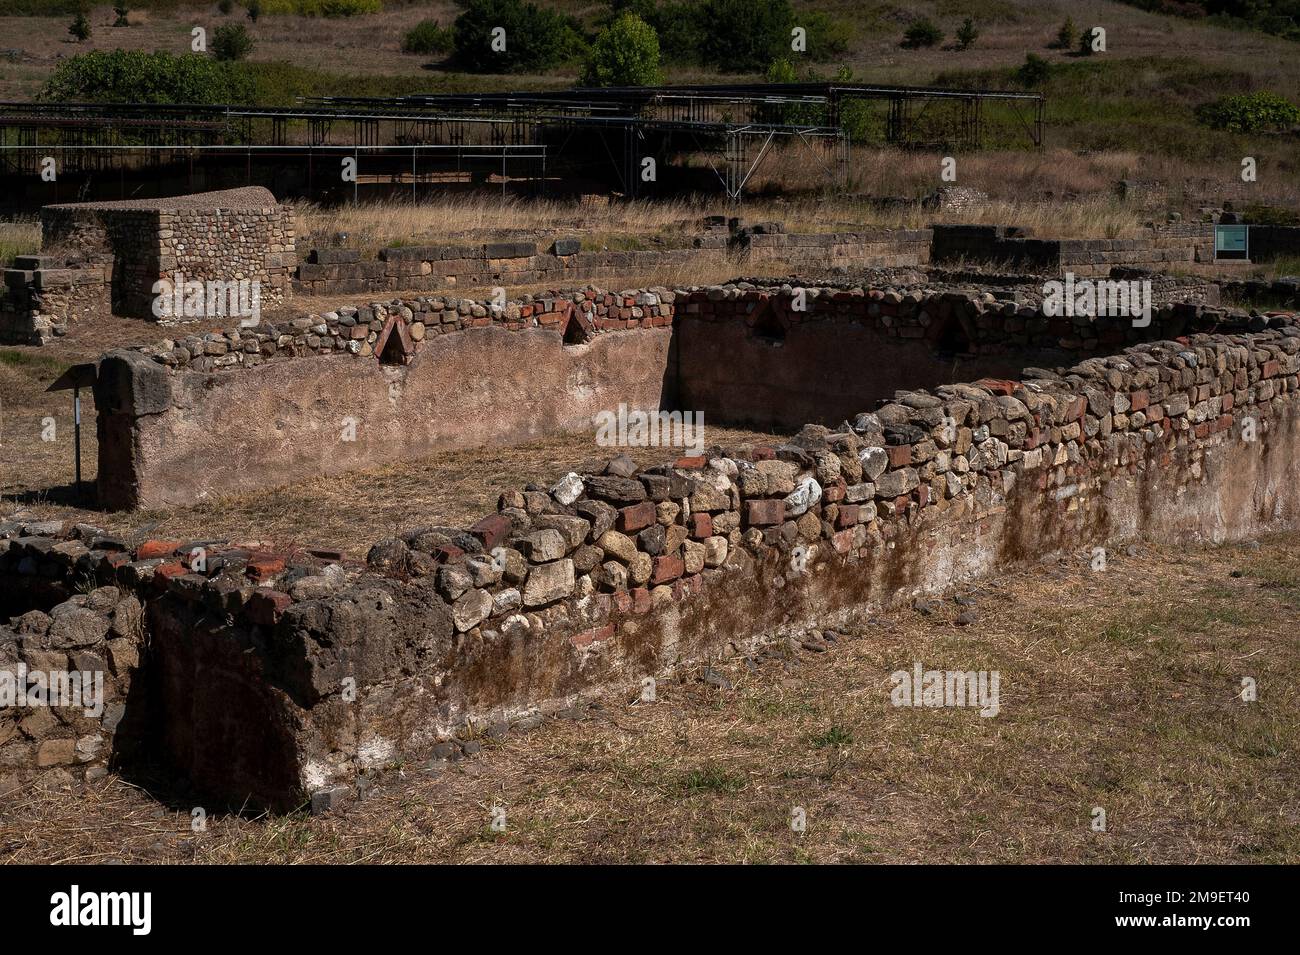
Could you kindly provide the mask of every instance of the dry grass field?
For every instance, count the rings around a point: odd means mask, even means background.
[[[1300,652],[1293,637],[1300,619],[1300,550],[1293,535],[1244,546],[1153,549],[1145,546],[1112,557],[1105,573],[1092,573],[1082,553],[984,582],[962,594],[977,620],[958,627],[952,600],[926,616],[908,607],[860,614],[823,653],[780,643],[758,657],[714,659],[707,683],[700,668],[659,681],[655,704],[643,704],[632,687],[598,696],[531,731],[483,741],[480,755],[459,762],[392,766],[335,815],[265,817],[208,811],[206,831],[191,831],[192,808],[203,801],[141,779],[106,778],[86,792],[34,791],[0,804],[0,862],[470,863],[787,862],[988,863],[1300,863],[1300,722]],[[890,674],[919,662],[932,669],[998,670],[1001,712],[987,719],[971,709],[906,709],[890,705]],[[1237,698],[1245,675],[1258,681],[1258,702]],[[806,831],[794,833],[789,822],[796,806],[806,811]],[[1092,831],[1094,808],[1106,811],[1106,832]],[[505,832],[491,829],[494,808],[505,810]]]

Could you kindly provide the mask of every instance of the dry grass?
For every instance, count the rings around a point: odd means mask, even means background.
[[[16,255],[33,254],[39,250],[41,241],[40,223],[33,217],[22,217],[14,220],[0,220],[0,269],[7,268]]]
[[[720,690],[696,681],[694,671],[660,683],[656,705],[630,704],[634,692],[606,694],[592,707],[485,746],[480,757],[432,769],[412,764],[374,779],[366,797],[336,815],[248,818],[210,812],[202,834],[190,829],[192,797],[161,802],[113,777],[81,793],[33,790],[11,798],[0,812],[0,858],[10,862],[390,863],[736,862],[1292,863],[1300,861],[1300,815],[1296,807],[1300,657],[1293,638],[1300,609],[1300,551],[1293,535],[1246,547],[1142,549],[1136,556],[1114,556],[1106,573],[1090,573],[1082,555],[990,581],[973,591],[979,621],[955,628],[953,603],[926,618],[909,609],[859,616],[844,640],[822,655],[780,646],[758,660],[714,660],[733,688]],[[1001,674],[1001,713],[987,719],[970,710],[896,709],[889,704],[889,674],[918,660],[935,669],[997,669]],[[1258,679],[1260,701],[1246,705],[1237,698],[1243,675]],[[494,806],[506,809],[506,833],[492,833],[488,825]],[[793,833],[788,822],[796,805],[807,812],[807,832]],[[1091,831],[1092,809],[1107,811],[1107,832]]]
[[[842,197],[784,199],[750,198],[738,209],[714,197],[660,201],[611,202],[608,206],[584,206],[576,200],[536,200],[490,196],[460,197],[412,203],[388,202],[328,208],[306,203],[297,204],[298,229],[305,242],[325,241],[337,233],[347,233],[347,245],[373,250],[392,244],[419,245],[490,239],[529,233],[565,234],[583,238],[589,248],[629,249],[681,245],[695,228],[694,222],[704,215],[742,215],[750,221],[779,220],[792,232],[850,231],[865,228],[924,228],[933,223],[1012,224],[1035,228],[1044,236],[1078,238],[1133,237],[1150,217],[1106,194],[1059,201],[1007,198],[995,199],[975,209],[941,213],[915,204],[907,207],[883,209],[864,199]],[[962,184],[976,184],[973,176]]]

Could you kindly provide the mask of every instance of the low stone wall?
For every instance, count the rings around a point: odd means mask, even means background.
[[[88,781],[103,776],[109,768],[134,755],[133,742],[140,740],[145,711],[136,682],[144,641],[142,602],[129,589],[112,585],[73,590],[74,581],[91,566],[81,559],[93,551],[101,555],[120,545],[82,525],[66,541],[27,532],[56,529],[8,524],[0,524],[0,580],[9,591],[21,590],[32,607],[0,627],[0,798],[7,798],[39,776],[56,776],[65,781]]]
[[[1108,546],[1143,535],[1159,541],[1226,540],[1298,526],[1300,499],[1293,462],[1300,449],[1300,326],[1279,316],[1253,332],[1143,343],[1060,370],[1028,369],[1021,380],[985,380],[903,392],[835,429],[809,426],[785,446],[722,448],[641,469],[615,456],[597,473],[573,473],[551,486],[503,493],[497,511],[466,529],[426,525],[374,545],[363,568],[326,553],[270,553],[213,542],[150,541],[127,553],[75,543],[60,566],[81,568],[96,584],[145,589],[157,745],[197,787],[231,803],[289,808],[358,774],[451,751],[469,721],[497,732],[604,686],[627,686],[693,661],[833,624],[842,611],[902,600],[1055,553]],[[31,559],[15,572],[40,575],[42,563]]]
[[[112,508],[181,504],[212,493],[251,489],[456,448],[523,440],[592,427],[594,414],[624,405],[635,411],[677,407],[704,413],[709,420],[796,429],[807,421],[834,423],[904,386],[951,382],[964,375],[1013,375],[1026,365],[1059,364],[1142,340],[1243,323],[1245,318],[1197,305],[1161,306],[1145,329],[1128,319],[1048,318],[1039,309],[972,292],[815,288],[802,291],[805,310],[797,309],[792,288],[718,287],[609,293],[597,290],[529,297],[502,306],[467,299],[433,298],[377,303],[255,327],[169,340],[135,351],[113,352],[100,361],[96,386],[99,504]]]
[[[998,263],[1007,267],[1059,275],[1069,271],[1078,276],[1105,276],[1116,266],[1167,269],[1170,263],[1194,262],[1205,241],[1198,235],[1155,234],[1152,238],[1115,239],[1046,239],[1033,237],[1028,230],[1005,226],[961,225],[935,225],[930,260],[936,264],[963,261]]]
[[[68,325],[99,315],[110,313],[111,305],[110,266],[93,263],[69,263],[57,257],[45,256],[17,256],[13,268],[4,270],[4,288],[0,290],[0,344],[42,345],[52,337],[66,332]]]
[[[359,249],[312,249],[295,275],[294,288],[298,293],[318,295],[363,292],[439,290],[457,287],[543,283],[565,285],[604,281],[635,273],[668,273],[674,269],[773,264],[811,271],[848,267],[893,267],[922,265],[929,260],[930,230],[879,230],[848,233],[788,234],[778,222],[746,227],[738,222],[732,233],[709,230],[687,238],[688,247],[621,251],[582,251],[580,239],[562,236],[540,242],[532,240],[486,243],[382,248],[373,260],[364,258]]]
[[[1252,262],[1264,262],[1282,258],[1293,258],[1300,257],[1300,226],[1276,226],[1250,225],[1248,238],[1250,258]]]

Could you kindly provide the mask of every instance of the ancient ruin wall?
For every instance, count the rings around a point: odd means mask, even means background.
[[[182,272],[187,281],[259,281],[262,309],[283,305],[291,293],[290,275],[297,266],[293,209],[278,205],[273,195],[261,186],[151,200],[80,203],[45,206],[41,211],[42,249],[74,254],[86,262],[112,265],[112,306],[117,314],[153,319],[154,284]]]
[[[703,413],[706,421],[795,430],[804,423],[836,424],[901,388],[987,376],[1012,377],[1028,365],[1060,365],[1080,357],[1227,321],[1226,313],[1199,306],[1162,306],[1145,329],[1127,319],[1049,318],[1036,309],[975,293],[813,288],[801,292],[803,307],[794,304],[794,290],[722,286],[704,289],[585,292],[525,299],[502,307],[463,299],[435,298],[380,303],[220,334],[168,340],[138,352],[115,352],[100,362],[95,392],[99,454],[98,485],[101,505],[119,508],[189,502],[211,493],[253,489],[464,447],[525,440],[590,427],[599,411],[673,408]]]
[[[1036,369],[1021,381],[990,380],[904,392],[842,429],[807,428],[788,446],[711,449],[641,471],[616,458],[599,474],[570,474],[551,489],[504,493],[497,512],[467,529],[427,526],[375,545],[364,568],[324,553],[269,553],[208,542],[201,564],[187,541],[153,541],[125,555],[109,542],[36,539],[23,527],[0,561],[0,575],[87,575],[92,582],[144,594],[158,747],[198,786],[228,800],[291,808],[309,793],[400,760],[422,759],[472,719],[496,726],[597,687],[619,685],[810,623],[828,624],[842,610],[901,599],[1060,551],[1102,546],[1141,535],[1157,540],[1226,540],[1298,525],[1300,500],[1292,462],[1300,448],[1300,327],[1277,318],[1252,334],[1206,335],[1134,346],[1117,355],[1084,360],[1059,375]],[[0,746],[0,760],[23,764],[31,756],[26,738]]]
[[[788,233],[776,222],[730,232],[714,230],[682,236],[683,246],[619,251],[583,251],[580,239],[561,235],[541,242],[534,240],[399,246],[381,249],[372,260],[356,248],[312,248],[294,276],[295,291],[317,295],[356,292],[415,291],[498,284],[554,283],[558,286],[607,281],[639,272],[665,274],[677,268],[703,268],[742,264],[756,268],[779,265],[782,270],[825,272],[836,268],[907,267],[924,265],[929,260],[930,231],[882,229],[847,233]]]

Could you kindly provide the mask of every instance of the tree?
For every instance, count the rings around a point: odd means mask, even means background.
[[[454,23],[454,62],[466,71],[482,73],[506,73],[542,70],[573,59],[584,51],[580,32],[575,21],[554,11],[523,0],[466,0],[464,11]]]
[[[236,61],[244,59],[251,53],[254,44],[243,24],[225,24],[216,28],[212,42],[212,51],[216,59],[222,61]]]
[[[1257,91],[1252,93],[1231,95],[1196,107],[1195,114],[1200,123],[1215,129],[1238,133],[1247,133],[1273,129],[1284,130],[1300,122],[1300,108],[1286,99],[1270,91]]]
[[[435,20],[423,20],[403,36],[402,52],[421,55],[444,54],[450,52],[454,43],[453,30],[442,28]]]
[[[698,14],[703,31],[700,41],[700,54],[705,63],[727,72],[762,72],[775,59],[790,52],[791,32],[795,24],[795,16],[788,0],[702,0]]]
[[[1067,50],[1071,48],[1075,41],[1077,28],[1071,18],[1067,17],[1063,24],[1059,27],[1054,41],[1049,44],[1049,49],[1056,49]]]
[[[1094,52],[1092,45],[1093,40],[1091,28],[1085,28],[1080,35],[1078,49],[1079,53],[1084,56],[1090,56]]]
[[[260,0],[247,0],[246,8],[247,16],[252,22],[256,23],[262,12]]]
[[[958,51],[964,51],[969,49],[974,45],[980,34],[979,30],[975,26],[972,18],[967,17],[955,33]]]
[[[43,101],[152,104],[157,103],[248,103],[254,100],[254,85],[246,70],[233,63],[220,62],[210,57],[116,49],[83,53],[61,59],[38,97]]]
[[[75,38],[78,43],[83,42],[92,36],[92,29],[85,11],[79,11],[67,31]]]
[[[624,13],[600,33],[593,45],[586,63],[581,83],[588,86],[636,86],[655,85],[661,81],[659,40],[654,29],[633,13]]]
[[[942,41],[944,34],[942,30],[929,19],[924,17],[911,23],[905,31],[903,40],[900,45],[909,49],[916,49],[924,47],[933,47]]]
[[[1051,67],[1047,60],[1036,54],[1030,53],[1026,57],[1025,63],[1016,70],[1014,79],[1022,86],[1028,88],[1039,87],[1045,84],[1050,75]]]

